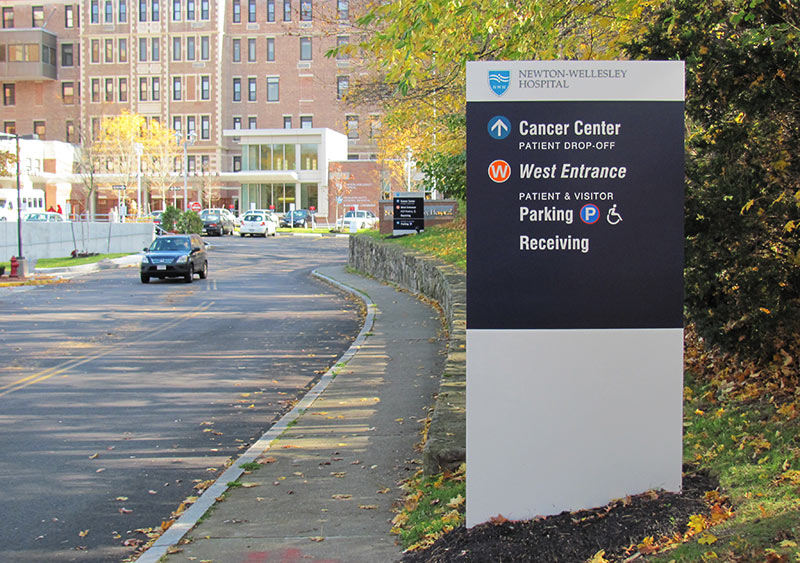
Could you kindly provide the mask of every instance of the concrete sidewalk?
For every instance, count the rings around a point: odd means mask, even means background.
[[[365,294],[374,316],[353,356],[333,370],[337,372],[314,402],[298,413],[297,419],[262,447],[255,458],[263,467],[239,478],[242,487],[229,489],[225,500],[214,505],[205,520],[185,535],[193,541],[179,548],[183,551],[165,557],[168,562],[211,561],[222,563],[292,562],[367,563],[398,561],[402,552],[391,532],[392,508],[402,496],[398,483],[421,467],[421,453],[414,450],[443,370],[445,345],[438,311],[410,295],[370,279],[348,273],[342,266],[321,269],[319,273]],[[149,559],[147,551],[139,561]]]

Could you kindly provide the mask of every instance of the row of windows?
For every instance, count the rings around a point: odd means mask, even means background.
[[[47,64],[56,65],[56,51],[51,47],[37,43],[25,44],[13,44],[9,45],[0,43],[0,62],[42,62]]]
[[[258,58],[258,38],[232,38],[232,62],[242,62],[242,41],[246,41],[247,62],[257,62]],[[312,37],[299,37],[299,59],[302,61],[311,61],[313,57],[312,44]],[[266,38],[266,61],[270,62],[275,61],[276,55],[275,38],[271,37]],[[345,35],[337,36],[337,46],[345,45],[349,42],[349,38]],[[345,59],[348,56],[343,54],[336,57],[340,60]]]
[[[246,22],[253,23],[259,21],[257,5],[257,0],[232,0],[232,19],[233,23],[241,23],[243,6],[247,13]],[[281,8],[282,14],[282,21],[287,22],[292,21],[292,0],[266,0],[266,13],[265,18],[267,22],[276,22],[276,4]],[[299,19],[303,22],[310,22],[313,18],[313,7],[312,0],[300,0]],[[341,20],[345,20],[349,18],[349,4],[348,0],[338,0],[337,5],[337,17]]]
[[[45,19],[44,6],[31,6],[31,27],[37,28],[40,27],[44,27]],[[15,28],[15,18],[14,9],[11,7],[2,7],[2,27],[6,29]],[[74,24],[74,15],[71,21]],[[25,27],[24,22],[22,27]]]
[[[279,102],[279,77],[266,77],[266,90],[267,102]],[[253,102],[257,101],[257,78],[252,77],[247,79],[247,101]],[[238,102],[242,101],[242,78],[236,77],[233,80],[232,98],[234,102]]]
[[[115,23],[115,11],[117,23],[128,23],[128,0],[91,0],[90,7],[90,23],[95,24],[103,23],[108,24]],[[171,0],[171,21],[208,21],[210,17],[210,0]],[[137,13],[139,22],[153,21],[158,22],[161,18],[161,0],[138,0]],[[136,5],[137,0],[131,0],[131,4]]]
[[[46,140],[46,122],[43,120],[33,120],[33,132],[38,136],[40,140]],[[12,135],[16,134],[16,121],[3,121],[3,132]],[[69,121],[66,123],[70,124],[73,122]],[[74,123],[73,125],[73,132],[74,130]]]

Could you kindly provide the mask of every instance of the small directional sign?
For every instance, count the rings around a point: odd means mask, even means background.
[[[511,124],[508,118],[501,116],[496,116],[489,120],[488,131],[491,137],[498,140],[504,139],[511,133]]]

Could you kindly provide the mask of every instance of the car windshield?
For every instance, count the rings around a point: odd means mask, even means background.
[[[264,219],[264,216],[259,214],[249,214],[244,217],[245,222],[246,221],[260,221]]]
[[[204,216],[204,219],[209,220],[219,220],[220,217],[219,214],[213,213],[209,213]]]
[[[177,238],[168,237],[156,239],[150,247],[150,251],[188,251],[190,248],[189,241],[184,238]]]
[[[28,221],[47,221],[47,217],[45,214],[41,213],[32,213],[28,215],[24,218]]]

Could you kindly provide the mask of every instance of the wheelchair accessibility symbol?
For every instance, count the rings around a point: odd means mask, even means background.
[[[622,222],[622,217],[616,210],[617,206],[615,203],[609,210],[606,218],[607,222],[611,225],[616,225]]]

